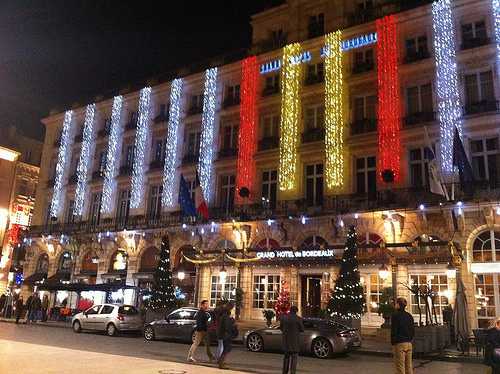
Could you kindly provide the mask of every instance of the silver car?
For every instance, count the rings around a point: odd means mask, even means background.
[[[84,330],[104,331],[110,336],[114,336],[123,331],[137,331],[142,330],[144,322],[142,317],[138,310],[133,306],[129,305],[105,304],[98,304],[82,312],[75,315],[72,320],[72,325],[74,333],[78,333]]]
[[[311,354],[318,358],[326,359],[335,354],[347,352],[353,349],[361,346],[361,337],[359,331],[335,322],[327,320],[312,318],[303,318],[304,330],[301,334],[301,353]],[[257,329],[248,331],[244,336],[244,343],[248,350],[254,352],[258,352],[266,350],[273,351],[282,350],[282,333],[277,324],[268,328]]]

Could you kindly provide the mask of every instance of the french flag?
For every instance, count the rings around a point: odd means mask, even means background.
[[[200,183],[198,175],[198,173],[196,173],[196,177],[195,198],[195,204],[196,210],[204,220],[208,220],[209,216],[208,206],[204,197],[202,189]]]

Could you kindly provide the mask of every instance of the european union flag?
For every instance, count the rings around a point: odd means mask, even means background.
[[[457,167],[459,172],[459,177],[461,186],[463,191],[468,195],[472,195],[474,191],[474,182],[475,182],[473,173],[472,168],[467,157],[464,147],[459,135],[458,129],[455,127],[454,139],[453,144],[453,165]]]
[[[182,174],[181,173],[180,179],[180,183],[178,201],[184,216],[196,216],[196,209],[193,201],[191,198],[188,186]]]

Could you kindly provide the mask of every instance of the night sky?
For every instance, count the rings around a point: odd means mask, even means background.
[[[43,138],[43,125],[39,122],[51,109],[64,110],[77,101],[84,105],[97,95],[110,93],[117,89],[130,85],[143,84],[148,78],[228,52],[249,47],[251,39],[250,15],[269,7],[274,1],[255,0],[231,1],[170,1],[150,0],[128,1],[92,0],[31,0],[0,0],[0,97],[1,125],[14,125],[27,135]]]

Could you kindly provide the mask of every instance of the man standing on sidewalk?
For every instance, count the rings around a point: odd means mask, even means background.
[[[211,363],[213,361],[214,357],[211,352],[210,347],[210,338],[208,334],[208,329],[209,315],[207,311],[208,309],[208,300],[203,300],[200,305],[200,308],[195,317],[196,319],[195,337],[193,342],[189,350],[187,360],[190,362],[196,362],[194,355],[199,345],[203,342],[206,346],[206,351]]]
[[[282,332],[282,341],[284,354],[283,369],[282,374],[295,374],[297,365],[298,354],[300,350],[300,333],[304,331],[304,328],[302,320],[297,314],[298,310],[297,306],[291,306],[289,314],[281,315],[280,320],[280,329]]]
[[[413,374],[412,357],[412,342],[414,335],[414,320],[411,314],[405,311],[407,304],[406,298],[398,298],[396,302],[396,307],[397,311],[392,315],[391,324],[391,343],[393,347],[394,361],[397,374]]]

